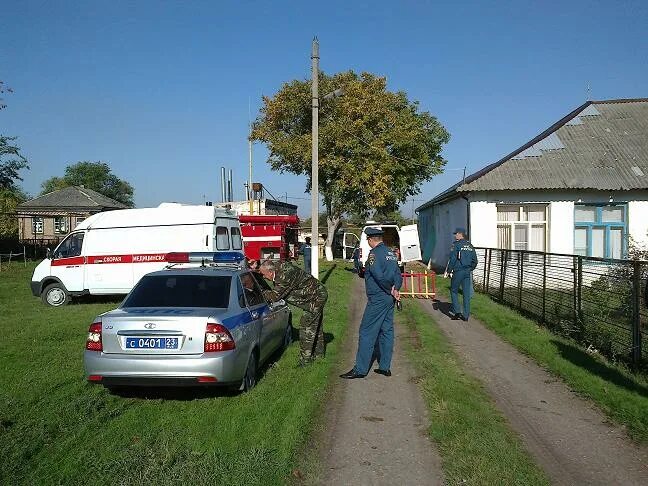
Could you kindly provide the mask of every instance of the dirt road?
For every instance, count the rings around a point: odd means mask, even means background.
[[[431,300],[422,304],[448,337],[470,372],[483,382],[499,408],[522,439],[526,447],[554,484],[648,485],[648,450],[631,442],[622,428],[611,424],[607,418],[589,402],[577,396],[561,381],[540,367],[472,318],[470,322],[452,321],[442,310],[447,312],[448,304],[441,301],[434,310]]]
[[[427,436],[428,420],[425,407],[417,387],[411,378],[415,375],[406,359],[399,334],[404,329],[396,327],[396,338],[391,377],[385,377],[372,372],[364,379],[340,380],[338,393],[327,413],[327,423],[323,451],[324,472],[321,482],[327,485],[391,485],[395,484],[428,485],[442,485],[441,462],[437,452]],[[344,362],[340,364],[340,374],[353,366],[356,350],[358,329],[366,301],[362,279],[354,281],[351,315],[352,325],[344,354]]]

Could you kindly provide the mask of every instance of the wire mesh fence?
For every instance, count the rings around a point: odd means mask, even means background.
[[[611,358],[630,362],[634,365],[644,367],[648,364],[648,311],[646,307],[648,290],[648,262],[635,260],[618,260],[517,250],[477,248],[479,264],[473,274],[475,289],[489,295],[499,302],[506,304],[537,320],[555,333],[571,338]]]

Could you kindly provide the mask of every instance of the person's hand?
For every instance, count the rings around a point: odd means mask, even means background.
[[[257,260],[249,260],[248,263],[249,268],[253,270],[257,270],[258,269],[259,261]]]
[[[399,301],[400,299],[400,294],[398,290],[393,286],[392,285],[391,294],[395,299],[395,300]]]

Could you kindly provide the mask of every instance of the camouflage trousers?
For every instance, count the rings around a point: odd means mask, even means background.
[[[323,317],[323,310],[328,298],[328,294],[326,289],[323,285],[319,284],[310,296],[288,297],[287,302],[304,310],[300,323],[299,336],[300,334],[300,362],[307,362],[319,356],[324,356],[325,352],[325,344],[322,321]]]

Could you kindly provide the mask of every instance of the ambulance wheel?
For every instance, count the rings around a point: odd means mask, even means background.
[[[71,298],[68,292],[65,288],[61,283],[56,282],[46,286],[41,295],[41,298],[44,303],[50,306],[56,307],[65,305],[70,304]]]

